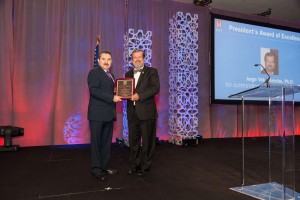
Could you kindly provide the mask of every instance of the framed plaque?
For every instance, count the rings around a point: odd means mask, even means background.
[[[120,79],[116,79],[115,83],[116,91],[115,89],[115,94],[121,97],[122,100],[126,100],[131,98],[131,97],[134,93],[135,83],[135,79],[133,78],[118,78]]]

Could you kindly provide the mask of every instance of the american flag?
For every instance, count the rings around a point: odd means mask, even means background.
[[[100,35],[98,35],[97,37],[96,48],[95,46],[94,57],[94,67],[98,67],[99,66],[98,62],[99,54],[100,38]]]

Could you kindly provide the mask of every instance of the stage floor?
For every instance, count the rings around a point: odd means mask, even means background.
[[[54,146],[32,147],[21,148],[18,152],[0,152],[0,172],[0,200],[35,200],[39,199],[56,200],[92,200],[96,199],[107,200],[130,200],[134,199],[151,200],[173,200],[177,199],[190,200],[208,199],[213,200],[245,200],[254,198],[228,189],[241,185],[241,139],[236,139],[204,139],[198,146],[181,147],[167,143],[157,144],[153,165],[150,172],[144,177],[131,176],[126,173],[130,169],[129,158],[129,148],[115,144],[112,149],[111,167],[119,170],[120,174],[108,176],[106,181],[101,182],[91,175],[90,168],[90,145]],[[253,146],[247,150],[247,161],[255,163],[256,171],[249,176],[253,182],[264,183],[260,172],[264,173],[265,160],[260,160],[262,154],[266,152],[259,146],[266,146],[267,140],[251,139]],[[296,136],[296,191],[300,192],[300,148],[299,138]]]

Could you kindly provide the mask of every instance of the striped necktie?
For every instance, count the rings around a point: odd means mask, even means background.
[[[114,84],[115,82],[110,72],[108,71],[106,71],[106,73],[110,79],[111,79]]]

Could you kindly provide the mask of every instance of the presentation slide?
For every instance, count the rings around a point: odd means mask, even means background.
[[[242,23],[239,21],[224,19],[220,17],[213,17],[213,37],[212,42],[213,46],[212,63],[213,80],[212,87],[212,101],[224,101],[241,100],[227,97],[230,95],[235,94],[258,86],[264,83],[270,74],[270,85],[275,84],[296,85],[300,85],[300,33],[296,31],[292,31],[287,29],[270,27],[252,24],[247,21],[247,23]],[[295,97],[295,101],[300,103],[300,96],[298,93]],[[254,100],[263,101],[259,98]]]

